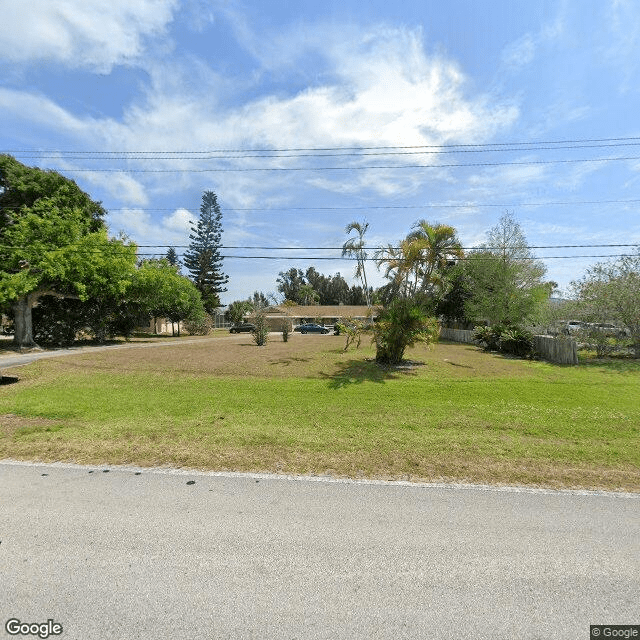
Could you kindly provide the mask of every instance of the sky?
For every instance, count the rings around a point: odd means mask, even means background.
[[[640,8],[634,0],[450,0],[446,2],[357,0],[206,0],[0,0],[0,153],[9,153],[25,164],[60,171],[106,207],[111,235],[123,233],[138,245],[140,256],[163,256],[170,245],[183,254],[205,190],[216,192],[223,216],[223,271],[230,277],[223,304],[248,297],[253,291],[276,292],[278,272],[312,266],[327,276],[339,272],[353,285],[355,264],[340,257],[346,225],[353,221],[370,223],[365,240],[369,249],[399,242],[418,220],[452,225],[465,248],[477,246],[505,212],[511,212],[562,293],[593,264],[633,250],[640,242]],[[384,284],[383,274],[368,262],[368,281],[375,286]]]

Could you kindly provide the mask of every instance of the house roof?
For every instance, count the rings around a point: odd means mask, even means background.
[[[366,305],[298,305],[292,306],[278,305],[269,307],[264,312],[269,316],[287,316],[292,318],[335,317],[361,317],[365,318],[373,313],[374,316],[378,314],[382,307],[378,306],[367,307]]]

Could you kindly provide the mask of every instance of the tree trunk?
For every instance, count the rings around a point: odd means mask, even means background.
[[[18,299],[13,305],[14,317],[14,344],[21,348],[26,347],[37,347],[33,335],[32,310],[37,304],[39,299],[44,296],[53,296],[59,298],[64,298],[79,299],[78,295],[68,294],[63,294],[50,290],[38,290],[25,295]]]
[[[32,347],[37,346],[34,341],[33,335],[32,314],[32,309],[38,298],[32,294],[28,294],[18,299],[17,302],[13,305],[15,334],[14,332],[14,344],[21,348],[26,347]]]

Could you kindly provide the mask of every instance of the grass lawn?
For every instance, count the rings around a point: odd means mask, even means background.
[[[105,464],[167,465],[212,470],[242,470],[437,481],[459,481],[640,491],[640,361],[592,361],[573,368],[505,358],[467,345],[443,343],[406,352],[412,366],[384,371],[375,364],[370,346],[343,353],[344,337],[294,334],[286,344],[277,335],[261,349],[246,335],[165,347],[102,351],[44,360],[5,372],[20,379],[16,384],[0,385],[0,457]]]

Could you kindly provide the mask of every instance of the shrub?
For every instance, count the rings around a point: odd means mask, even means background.
[[[209,314],[206,313],[202,314],[197,314],[183,321],[183,328],[191,335],[208,335],[212,330],[214,326],[214,320]]]
[[[281,330],[282,334],[283,342],[288,342],[289,335],[292,330],[292,322],[288,319],[284,319],[281,324]]]
[[[482,326],[476,326],[473,332],[473,339],[477,343],[486,351],[497,351],[521,357],[532,357],[535,352],[533,334],[530,332],[518,327],[505,327],[497,325],[492,327]]]
[[[533,333],[519,328],[509,328],[503,330],[499,340],[499,348],[501,352],[511,354],[523,358],[533,357],[535,351]]]
[[[500,347],[500,339],[503,329],[499,325],[491,327],[480,325],[475,327],[472,334],[473,340],[481,346],[485,351],[498,351]]]
[[[438,324],[435,318],[428,317],[420,307],[411,299],[396,299],[381,313],[373,328],[373,340],[376,345],[376,361],[381,364],[398,365],[402,360],[406,347],[412,346],[417,342],[430,343],[438,338],[439,330]]]
[[[355,345],[356,349],[360,347],[362,336],[365,331],[367,331],[367,328],[364,322],[350,318],[346,318],[344,322],[336,323],[337,334],[346,334],[346,341],[344,349],[345,353],[347,351],[350,345]]]
[[[263,346],[267,344],[269,331],[265,313],[263,312],[257,312],[253,319],[253,323],[255,327],[252,333],[256,345]]]
[[[586,348],[595,350],[597,357],[601,358],[610,355],[620,347],[618,339],[596,328],[587,326],[587,327],[578,332],[578,338]]]
[[[69,300],[46,296],[41,300],[39,305],[33,309],[33,328],[35,341],[40,344],[63,347],[72,345],[76,338],[76,334],[86,326],[82,303],[78,300]]]

